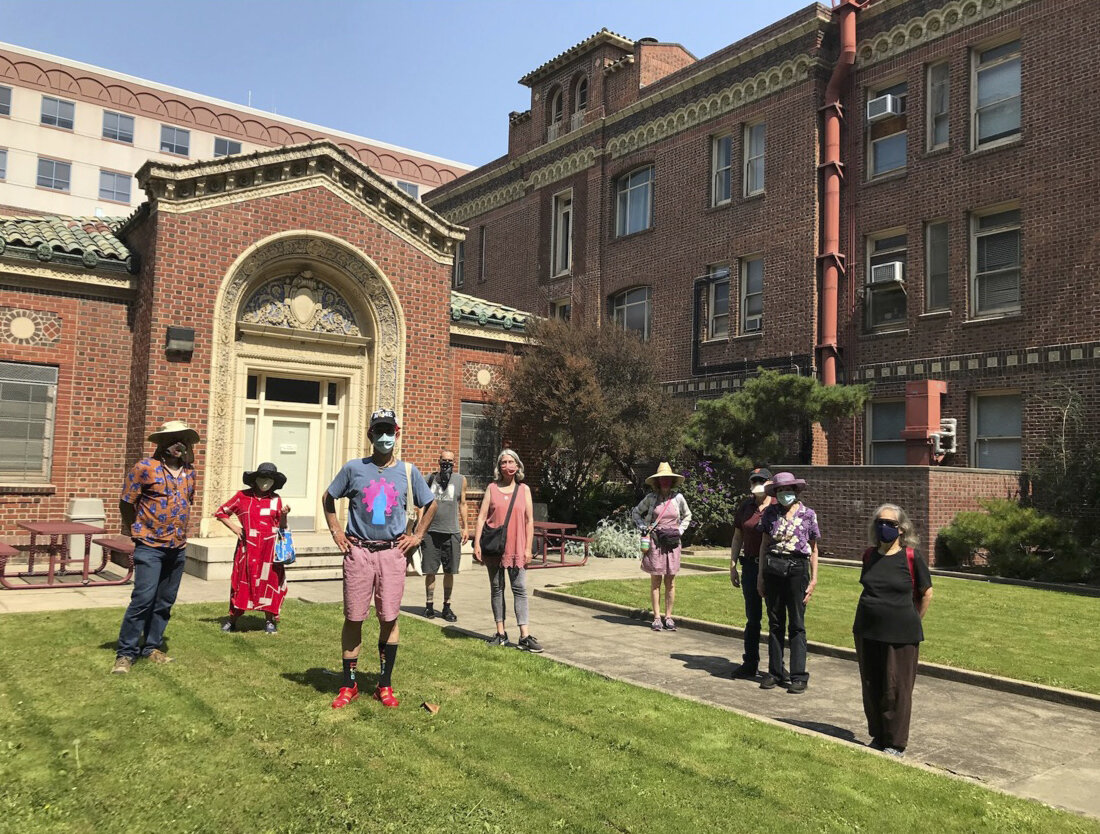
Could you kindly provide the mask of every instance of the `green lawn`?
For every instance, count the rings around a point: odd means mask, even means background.
[[[1100,598],[966,580],[934,577],[934,598],[924,623],[926,640],[921,649],[922,660],[1096,694],[1100,692]],[[818,585],[806,614],[808,639],[840,646],[853,647],[851,627],[861,588],[857,569],[821,564]],[[711,574],[683,572],[677,581],[676,613],[689,617],[742,627],[744,623],[743,596],[732,588],[727,570]],[[583,582],[560,590],[580,596],[639,608],[649,609],[649,580],[643,577],[637,580]],[[693,559],[689,561],[728,567],[728,559]]]
[[[887,830],[1100,832],[1099,823],[900,764],[837,743],[793,733],[727,712],[609,680],[515,650],[497,649],[406,618],[395,683],[404,703],[393,711],[364,698],[339,712],[328,708],[338,680],[323,668],[336,664],[340,606],[287,602],[280,636],[219,634],[217,627],[224,605],[177,606],[169,632],[177,663],[163,668],[140,662],[128,676],[109,676],[120,611],[86,611],[0,616],[0,832],[218,832],[486,832],[815,831]],[[416,706],[424,699],[442,705],[434,717]]]

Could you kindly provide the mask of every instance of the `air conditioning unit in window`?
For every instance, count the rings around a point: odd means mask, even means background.
[[[867,104],[867,121],[871,123],[884,119],[901,115],[903,111],[902,98],[889,94],[871,99]]]
[[[871,267],[871,283],[903,282],[904,278],[904,263],[900,261],[893,261],[876,265]]]

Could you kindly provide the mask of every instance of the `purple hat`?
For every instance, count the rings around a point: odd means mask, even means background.
[[[807,485],[803,479],[796,478],[791,472],[779,472],[772,478],[771,483],[766,486],[766,494],[774,496],[778,490],[785,488],[792,488],[796,490],[800,490]]]

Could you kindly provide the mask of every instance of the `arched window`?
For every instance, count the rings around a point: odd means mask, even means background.
[[[574,112],[582,112],[587,109],[588,99],[588,83],[586,77],[581,77],[578,81],[576,85],[574,97]]]
[[[620,292],[610,298],[610,312],[612,321],[629,332],[635,333],[644,341],[648,341],[650,333],[651,305],[651,291],[649,286],[642,286]]]
[[[556,125],[562,121],[563,117],[563,92],[560,88],[556,88],[551,97],[551,124]]]

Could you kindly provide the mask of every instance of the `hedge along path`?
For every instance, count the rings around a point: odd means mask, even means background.
[[[921,660],[1100,695],[1100,599],[1020,587],[933,576],[934,598],[924,622],[925,640],[921,647]],[[851,568],[820,565],[819,582],[806,614],[807,637],[815,641],[854,649],[851,628],[860,592],[859,572]],[[740,627],[745,624],[742,591],[732,588],[727,571],[696,576],[681,572],[676,585],[676,612],[683,616]],[[649,608],[648,579],[583,582],[556,590],[637,608]]]
[[[339,677],[331,674],[342,616],[339,605],[309,605],[288,599],[278,639],[254,632],[226,636],[217,631],[225,604],[177,605],[168,633],[176,663],[162,668],[139,662],[127,676],[108,676],[120,609],[0,616],[0,779],[0,833],[168,830],[196,832],[463,831],[649,831],[658,819],[662,829],[707,832],[758,831],[764,822],[784,831],[877,831],[900,827],[965,833],[973,830],[1100,832],[1098,822],[670,695],[629,685],[514,650],[490,650],[481,642],[405,617],[397,676],[402,708],[387,711],[366,697],[338,712],[328,707]],[[147,801],[135,797],[134,784],[156,785]],[[437,716],[415,707],[422,699],[443,705]]]

